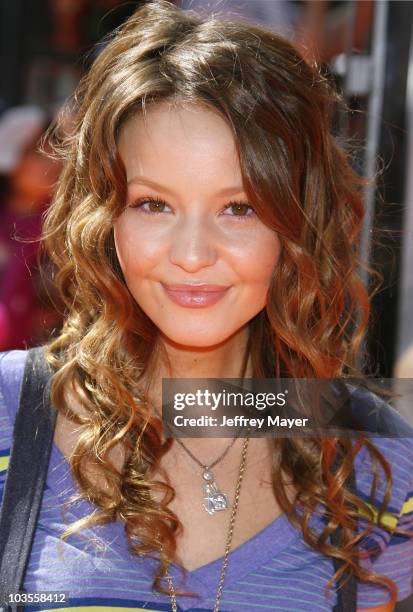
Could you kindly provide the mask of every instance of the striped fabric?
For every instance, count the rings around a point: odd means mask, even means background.
[[[94,507],[83,501],[69,506],[63,514],[63,505],[76,490],[67,462],[57,447],[53,445],[48,473],[47,483],[24,586],[27,593],[54,591],[69,593],[69,601],[64,604],[39,604],[30,606],[31,611],[64,607],[84,612],[133,609],[147,612],[172,610],[168,597],[151,591],[152,573],[157,564],[156,560],[133,556],[129,553],[122,523],[116,522],[76,534],[63,543],[58,541],[66,525],[93,512]],[[231,553],[220,609],[224,612],[245,610],[299,612],[331,611],[336,600],[334,590],[328,599],[324,593],[325,585],[333,574],[333,562],[308,547],[298,530],[292,527],[284,514]],[[375,439],[393,468],[394,485],[390,507],[382,520],[392,528],[397,525],[413,530],[413,440],[409,438],[397,439]],[[413,540],[389,533],[377,525],[371,536],[362,545],[374,553],[374,558],[363,563],[394,580],[399,588],[399,599],[405,599],[411,592],[413,557]],[[0,493],[5,478],[15,416],[26,355],[26,351],[10,351],[0,355]],[[197,592],[199,598],[178,596],[179,611],[211,611],[213,607],[223,558],[189,572],[186,584],[181,581],[177,566],[172,566],[171,573],[175,586]],[[375,607],[388,601],[387,591],[371,584],[359,584],[358,608]],[[358,492],[368,502],[372,476],[367,453],[362,451],[358,456],[356,470]],[[321,516],[314,515],[312,525],[316,531],[322,527]],[[383,491],[380,486],[373,506],[377,506]]]

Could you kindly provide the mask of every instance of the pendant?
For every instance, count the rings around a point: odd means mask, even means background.
[[[205,492],[203,507],[205,511],[212,515],[216,512],[228,509],[229,505],[227,496],[220,491],[219,491],[212,472],[205,465],[202,477],[203,476],[205,483],[203,484],[204,494]]]

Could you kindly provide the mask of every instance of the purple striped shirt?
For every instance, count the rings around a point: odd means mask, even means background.
[[[55,444],[52,449],[46,487],[24,584],[26,592],[66,591],[71,599],[64,605],[73,609],[92,606],[102,611],[113,608],[152,611],[171,610],[170,597],[150,591],[155,560],[131,555],[128,551],[126,536],[121,521],[79,532],[63,543],[58,541],[66,525],[91,513],[95,507],[83,501],[69,506],[64,517],[62,513],[63,504],[77,489],[66,460]],[[244,610],[313,611],[330,611],[336,602],[334,588],[329,599],[324,594],[325,585],[334,573],[332,560],[311,549],[304,541],[301,533],[292,526],[285,515],[281,516],[231,553],[220,609],[224,612]],[[413,529],[413,438],[375,438],[375,442],[392,466],[394,483],[390,505],[384,519],[387,525]],[[413,539],[390,533],[377,525],[372,534],[362,545],[366,548],[375,548],[375,558],[362,563],[394,580],[398,588],[398,600],[405,599],[412,591]],[[12,436],[12,432],[27,351],[10,351],[0,354],[0,495],[5,477]],[[186,585],[182,584],[177,567],[173,564],[170,570],[175,587],[195,591],[200,598],[177,596],[178,610],[191,612],[213,610],[222,562],[222,557],[189,573]],[[361,583],[358,587],[358,608],[374,607],[389,601],[387,591],[373,584]],[[357,493],[368,501],[372,476],[368,453],[361,451],[356,460]],[[30,608],[36,610],[61,607],[56,604],[43,603]],[[321,518],[315,514],[312,523],[314,529],[322,528]],[[379,486],[378,502],[383,492]]]

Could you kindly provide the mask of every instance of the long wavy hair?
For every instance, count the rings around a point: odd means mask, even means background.
[[[64,538],[84,527],[122,519],[132,554],[159,555],[152,587],[166,594],[162,579],[176,552],[176,539],[183,529],[178,517],[167,507],[175,493],[167,477],[158,481],[154,474],[174,439],[162,440],[160,423],[144,393],[136,389],[141,376],[150,374],[160,345],[156,327],[132,298],[121,271],[114,246],[113,223],[126,206],[126,178],[116,141],[125,121],[164,100],[202,103],[219,112],[231,128],[236,142],[246,194],[263,222],[278,234],[282,247],[265,308],[250,322],[250,351],[253,378],[293,377],[325,378],[362,376],[356,362],[370,317],[370,296],[359,276],[358,246],[364,213],[362,198],[363,181],[353,172],[347,155],[331,132],[331,118],[341,100],[315,66],[308,65],[288,41],[264,28],[222,18],[219,14],[207,16],[181,10],[165,0],[155,0],[138,9],[107,41],[72,100],[73,128],[60,140],[58,150],[65,164],[44,224],[43,243],[56,268],[55,281],[64,305],[64,324],[59,334],[46,345],[46,357],[53,370],[51,397],[54,407],[82,427],[70,463],[81,496],[98,506],[98,512],[67,527]],[[378,516],[387,508],[391,492],[391,470],[383,455],[362,435],[356,442],[339,438],[277,438],[273,440],[272,482],[274,497],[291,522],[300,529],[306,542],[322,554],[344,562],[328,586],[345,575],[387,586],[394,598],[397,591],[392,581],[361,567],[359,543],[373,528],[374,512],[348,486],[356,454],[367,446],[374,468],[373,497],[381,470],[388,486]],[[308,521],[320,503],[325,508],[327,520],[321,534],[313,533]],[[120,471],[111,462],[111,449],[120,444],[126,455]],[[81,415],[72,408],[66,392],[69,388],[85,409]],[[329,534],[341,527],[340,546],[330,544]],[[286,481],[292,482],[298,494],[293,501],[286,494]],[[105,486],[97,486],[94,470],[99,469]],[[162,493],[162,502],[156,502],[150,494],[155,489]],[[360,513],[366,518],[361,532],[357,525]]]

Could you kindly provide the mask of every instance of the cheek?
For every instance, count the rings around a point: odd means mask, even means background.
[[[281,250],[281,243],[276,233],[265,227],[261,227],[255,234],[248,239],[239,242],[239,246],[233,251],[233,260],[236,264],[241,278],[252,286],[266,288],[269,284],[275,268],[279,259]]]
[[[256,260],[258,269],[263,278],[269,281],[279,260],[281,249],[281,244],[277,235],[272,232],[264,236],[259,248],[257,251]]]
[[[153,232],[144,231],[141,225],[132,219],[126,219],[130,215],[124,214],[114,223],[114,241],[119,263],[126,278],[132,276],[135,278],[142,276],[158,264],[160,260],[160,250],[162,247],[162,241],[158,240],[156,236]]]

